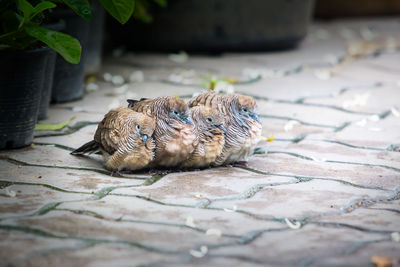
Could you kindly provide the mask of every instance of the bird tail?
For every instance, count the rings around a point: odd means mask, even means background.
[[[139,100],[131,99],[127,99],[128,104],[128,108],[132,108],[133,107],[138,103],[145,100],[148,100],[148,98],[142,98]]]
[[[100,148],[98,144],[95,140],[93,140],[83,145],[70,153],[70,154],[75,155],[91,154],[95,152],[99,151]]]

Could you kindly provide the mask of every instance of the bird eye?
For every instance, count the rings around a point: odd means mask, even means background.
[[[210,117],[207,117],[206,120],[210,123],[214,122],[212,121],[214,120]]]
[[[242,111],[247,113],[248,111],[248,109],[246,108],[242,108]]]
[[[177,110],[173,110],[173,112],[175,115],[179,115],[179,112]]]
[[[136,128],[139,132],[141,128],[141,126],[137,124],[136,127]]]

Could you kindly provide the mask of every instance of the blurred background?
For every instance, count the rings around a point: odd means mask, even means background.
[[[236,0],[170,0],[166,2],[152,1],[137,1],[134,18],[124,25],[120,25],[117,21],[107,16],[105,37],[106,51],[116,47],[121,47],[128,50],[163,51],[213,52],[232,51],[262,51],[292,48],[296,47],[307,33],[307,29],[311,20],[332,20],[340,18],[378,16],[391,16],[400,14],[400,1],[392,0],[355,0],[351,1],[341,0],[273,0],[269,1],[251,0],[246,1]]]

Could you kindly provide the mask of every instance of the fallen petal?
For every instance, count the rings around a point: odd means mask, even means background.
[[[219,229],[209,229],[206,231],[206,235],[214,235],[218,237],[219,237],[223,234],[222,233]]]
[[[301,226],[301,223],[296,221],[297,222],[293,223],[287,218],[285,218],[285,221],[288,226],[292,229],[297,229],[301,228],[302,224]]]

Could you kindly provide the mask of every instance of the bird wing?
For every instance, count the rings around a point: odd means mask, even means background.
[[[211,107],[215,107],[219,102],[219,95],[213,91],[206,91],[191,99],[188,104],[189,107],[195,107],[193,106],[203,105]]]
[[[95,141],[100,144],[101,148],[108,153],[112,154],[118,149],[118,145],[120,141],[121,137],[119,127],[119,120],[118,113],[116,110],[112,110],[106,114],[103,120],[99,124],[94,137]]]
[[[153,109],[154,103],[154,99],[142,98],[139,100],[128,99],[127,101],[129,104],[128,103],[128,107],[134,111],[142,113],[147,115],[151,117],[154,117],[154,107]]]

